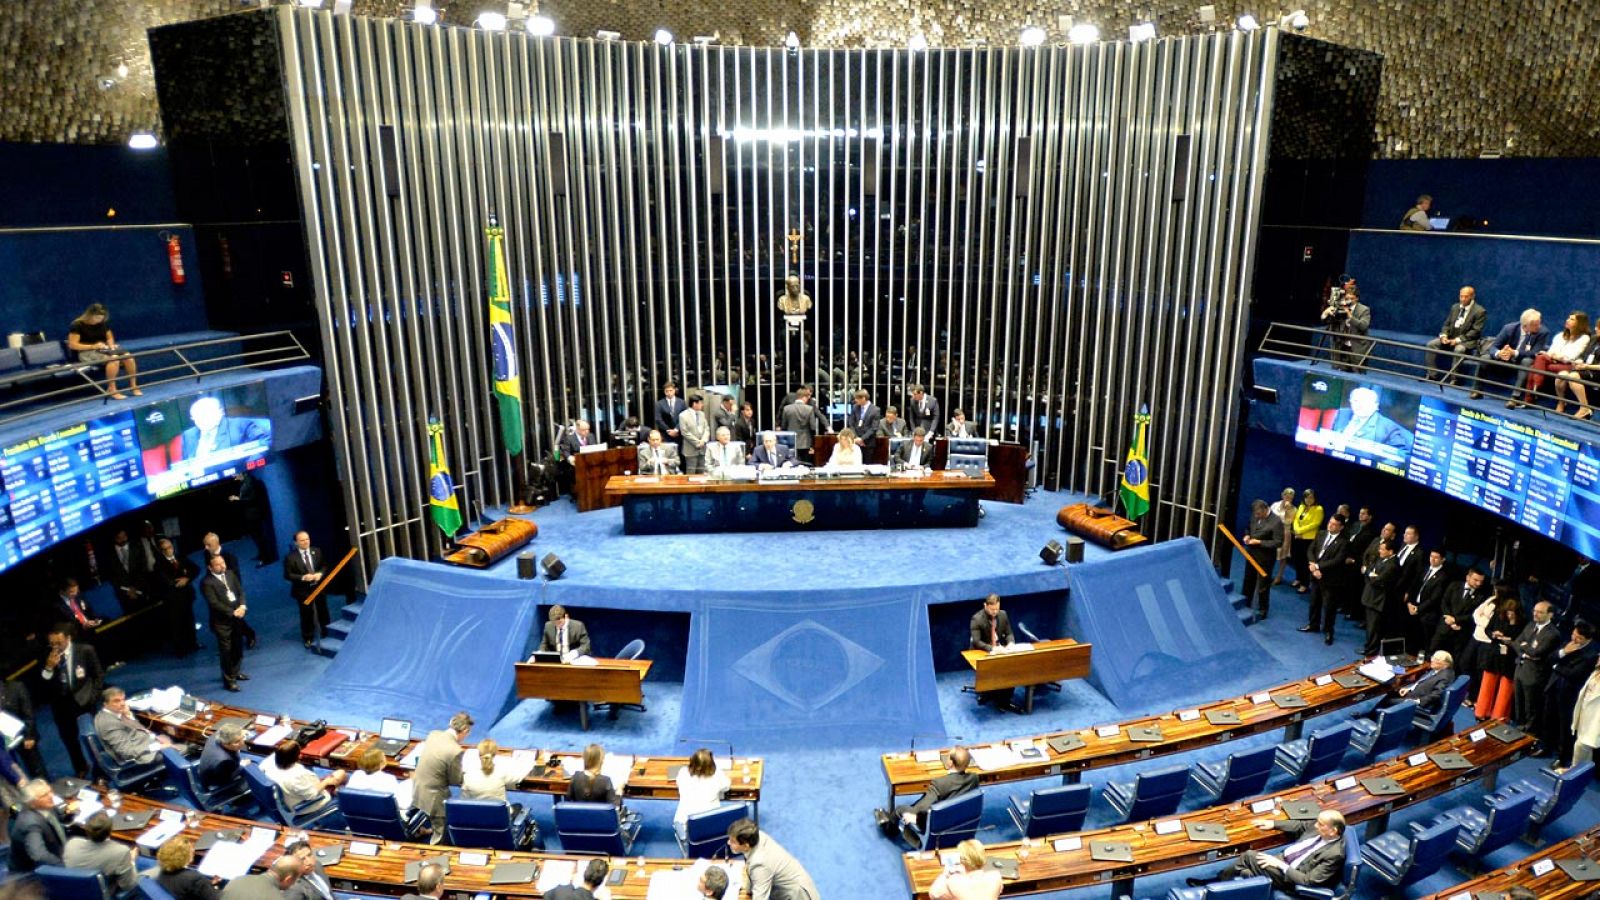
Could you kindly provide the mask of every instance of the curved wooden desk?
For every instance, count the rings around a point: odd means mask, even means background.
[[[1422,900],[1470,900],[1487,892],[1504,893],[1515,887],[1523,887],[1531,890],[1542,900],[1591,897],[1600,891],[1600,881],[1576,881],[1563,869],[1552,864],[1563,860],[1600,862],[1600,824],[1559,843],[1553,844],[1514,863],[1425,898]],[[1537,866],[1543,874],[1534,871]],[[1542,865],[1548,861],[1552,866]]]
[[[652,666],[651,660],[633,659],[595,658],[593,665],[523,662],[515,663],[515,685],[517,698],[577,702],[581,727],[588,731],[588,703],[643,704],[642,683]]]
[[[1023,687],[1025,691],[1024,713],[1032,713],[1035,687],[1063,680],[1088,677],[1092,645],[1078,642],[1069,637],[1035,642],[1030,649],[999,653],[990,653],[975,649],[963,650],[961,656],[975,672],[974,690],[979,693]]]
[[[1285,739],[1296,739],[1306,719],[1380,697],[1420,677],[1426,668],[1417,665],[1385,685],[1369,681],[1363,686],[1346,688],[1335,679],[1356,674],[1359,665],[1352,664],[1253,694],[1221,700],[1160,715],[1131,719],[1113,726],[1115,733],[1102,737],[1096,728],[1050,733],[986,745],[999,748],[1029,746],[1039,755],[996,768],[977,767],[981,785],[1008,783],[1058,775],[1073,784],[1084,770],[1113,766],[1206,747],[1279,728],[1285,729]],[[894,808],[896,796],[926,792],[931,780],[945,773],[941,758],[950,748],[883,754],[882,763],[889,786],[888,808]],[[1129,736],[1129,727],[1157,726],[1163,739],[1151,742],[1135,742]],[[1232,711],[1241,721],[1235,725],[1214,725],[1205,717],[1207,712]],[[1285,710],[1269,698],[1296,693],[1306,701],[1306,706]],[[1084,745],[1064,752],[1050,748],[1048,740],[1074,735]]]
[[[1020,878],[1004,882],[1003,894],[1012,895],[1053,891],[1112,883],[1114,896],[1132,895],[1135,876],[1201,865],[1232,857],[1251,849],[1262,850],[1290,843],[1286,834],[1253,826],[1257,818],[1284,818],[1280,809],[1267,810],[1263,804],[1303,800],[1341,811],[1350,825],[1367,821],[1369,835],[1385,830],[1390,813],[1481,778],[1492,777],[1503,767],[1527,755],[1536,741],[1528,734],[1506,744],[1484,732],[1501,722],[1484,722],[1480,728],[1454,735],[1408,753],[1321,783],[1294,787],[1258,798],[1254,803],[1241,802],[1151,821],[1071,834],[1082,846],[1056,849],[1060,834],[1027,847],[1016,841],[987,845],[988,856],[1018,860]],[[915,900],[927,900],[930,887],[944,867],[935,853],[913,852],[903,856],[908,883]],[[1133,863],[1098,861],[1091,859],[1089,841],[1124,841],[1133,846]],[[1227,829],[1227,843],[1191,842],[1182,825],[1189,823],[1215,823]],[[1403,794],[1376,797],[1358,783],[1372,777],[1392,777],[1404,790]],[[1446,770],[1429,760],[1425,754],[1458,751],[1471,765],[1466,769]],[[1177,824],[1175,833],[1157,834],[1157,828],[1168,822]]]

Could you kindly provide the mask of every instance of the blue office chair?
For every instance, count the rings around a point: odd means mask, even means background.
[[[975,837],[982,814],[983,796],[981,790],[973,790],[966,793],[936,803],[929,808],[925,822],[919,827],[914,823],[907,828],[917,839],[918,849],[925,851],[954,846],[963,840]]]
[[[328,828],[338,821],[339,809],[337,803],[329,802],[319,805],[316,799],[292,809],[288,807],[280,789],[255,764],[244,764],[240,770],[257,804],[270,819],[283,826],[297,829]]]
[[[402,814],[393,795],[380,792],[347,788],[340,790],[335,796],[335,800],[350,832],[355,835],[393,841],[410,841],[420,837],[429,820],[423,812],[414,808]]]
[[[680,852],[685,858],[715,858],[727,847],[727,829],[735,822],[750,815],[748,802],[726,802],[713,809],[690,815],[685,820],[685,836],[677,839]]]
[[[1273,889],[1271,880],[1265,876],[1254,876],[1249,878],[1227,880],[1197,887],[1182,887],[1170,889],[1165,896],[1165,900],[1272,900]]]
[[[1460,674],[1447,688],[1439,710],[1433,714],[1419,712],[1415,718],[1414,727],[1423,734],[1421,740],[1425,743],[1434,741],[1449,732],[1454,715],[1461,705],[1466,693],[1469,676]]]
[[[446,839],[451,845],[510,851],[527,849],[540,845],[538,830],[530,811],[524,810],[514,814],[511,805],[505,801],[450,798],[445,801]]]
[[[108,900],[110,893],[109,887],[103,875],[99,871],[48,865],[42,865],[35,868],[33,873],[44,889],[45,895],[53,900]]]
[[[138,894],[145,900],[177,900],[174,896],[158,883],[154,877],[139,879],[137,887]]]
[[[1458,807],[1441,814],[1461,824],[1461,828],[1456,840],[1456,847],[1464,854],[1482,858],[1517,839],[1527,829],[1537,796],[1531,792],[1508,790],[1486,795],[1482,798],[1483,809],[1473,806]]]
[[[1198,762],[1189,771],[1190,780],[1208,797],[1204,805],[1224,805],[1240,798],[1257,795],[1262,792],[1273,771],[1275,747],[1264,746],[1257,749],[1230,754],[1225,761],[1214,763]]]
[[[200,784],[196,764],[186,758],[174,748],[162,748],[161,759],[167,772],[169,782],[177,791],[180,797],[190,804],[193,808],[209,812],[235,811],[241,806],[251,802],[252,796],[249,788],[242,778],[237,778],[228,784],[215,788],[207,788]]]
[[[1374,874],[1395,889],[1399,890],[1437,872],[1454,846],[1461,827],[1458,822],[1441,815],[1428,824],[1412,823],[1401,829],[1386,832],[1366,844],[1362,851],[1364,861]]]
[[[1108,782],[1103,789],[1103,795],[1118,814],[1122,822],[1135,821],[1170,815],[1176,811],[1187,788],[1189,769],[1183,765],[1175,765],[1138,773],[1133,782]]]
[[[1277,745],[1275,756],[1275,766],[1286,773],[1297,784],[1315,780],[1337,770],[1342,759],[1349,748],[1354,729],[1349,721],[1312,732],[1311,736]]]
[[[1358,718],[1350,720],[1352,728],[1351,746],[1364,757],[1375,759],[1403,745],[1411,730],[1419,707],[1415,700],[1404,700],[1376,710],[1374,718]]]
[[[122,791],[132,791],[153,786],[157,782],[165,779],[166,765],[159,758],[146,763],[116,761],[105,747],[95,730],[92,715],[84,714],[78,717],[79,737],[81,746],[94,769],[112,786]]]
[[[616,658],[624,660],[635,660],[642,656],[646,648],[645,642],[641,639],[634,639],[624,646],[618,653]],[[642,703],[602,703],[596,704],[596,708],[606,709],[611,718],[616,718],[619,710],[628,709],[640,712],[647,712],[647,706]]]
[[[1532,793],[1536,798],[1530,817],[1529,837],[1536,845],[1543,827],[1561,817],[1576,804],[1583,795],[1593,777],[1594,762],[1585,762],[1570,768],[1560,775],[1548,768],[1542,769],[1533,777],[1520,779],[1508,786],[1507,790]]]
[[[1345,845],[1345,868],[1341,881],[1333,887],[1299,886],[1289,886],[1287,893],[1292,897],[1310,900],[1347,900],[1354,895],[1358,885],[1361,868],[1363,864],[1362,846],[1356,827],[1347,827],[1343,834]]]
[[[554,804],[554,815],[557,833],[563,852],[626,856],[639,832],[640,820],[625,818],[619,808],[607,803],[583,803],[562,801]]]
[[[1081,830],[1092,798],[1092,787],[1086,784],[1075,784],[1035,790],[1026,801],[1013,796],[1008,799],[1007,813],[1024,838],[1038,838],[1047,835]]]

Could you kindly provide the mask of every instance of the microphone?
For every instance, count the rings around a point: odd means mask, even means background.
[[[1029,630],[1022,621],[1017,621],[1015,624],[1017,630],[1032,643],[1038,643],[1040,639]]]
[[[678,742],[683,743],[706,744],[720,744],[727,747],[727,755],[731,766],[734,756],[734,747],[731,742],[724,739],[715,738],[680,737]]]
[[[951,740],[959,742],[964,739],[961,735],[946,735],[942,733],[920,732],[912,735],[909,753],[915,753],[918,738],[934,738],[944,740]]]

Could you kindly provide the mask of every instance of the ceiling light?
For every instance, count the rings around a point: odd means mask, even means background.
[[[1290,28],[1296,31],[1303,31],[1307,29],[1309,25],[1309,17],[1304,9],[1299,9],[1286,14],[1279,21],[1280,27]]]
[[[1068,33],[1068,40],[1075,44],[1088,44],[1099,40],[1100,32],[1097,26],[1089,23],[1081,23],[1073,26]]]
[[[1156,39],[1157,33],[1155,24],[1151,22],[1143,22],[1129,27],[1129,37],[1130,41],[1137,42]]]
[[[908,42],[908,48],[913,51],[925,51],[928,47],[928,42],[925,36],[919,33],[912,36]]]
[[[622,35],[618,32],[609,30],[598,30],[595,35],[596,39],[603,41],[615,41],[620,39]]]
[[[116,72],[118,79],[125,79],[128,77],[130,70],[126,62],[122,62],[117,65]]]
[[[1237,23],[1238,30],[1246,32],[1254,31],[1260,29],[1260,24],[1255,16],[1248,12],[1239,16]]]
[[[128,141],[128,148],[136,150],[146,150],[155,149],[158,145],[157,139],[152,133],[146,132],[135,132],[130,137]]]
[[[789,31],[784,41],[784,45],[791,50],[799,49],[800,41],[797,35],[794,31]]]
[[[306,8],[319,9],[323,6],[323,0],[298,0],[299,5]]]
[[[692,38],[693,43],[700,46],[707,46],[716,42],[718,38],[714,35],[697,35]]]
[[[1211,24],[1215,22],[1217,17],[1216,9],[1215,5],[1207,4],[1199,7],[1197,11],[1197,15],[1200,22],[1204,24]]]
[[[655,42],[659,45],[668,46],[672,44],[674,39],[673,34],[668,30],[664,28],[660,28],[655,31],[654,38]]]
[[[541,14],[537,14],[527,18],[525,24],[526,29],[529,34],[538,37],[544,37],[553,35],[555,31],[555,22],[549,17]]]
[[[490,11],[484,11],[477,18],[475,24],[485,31],[504,31],[507,26],[507,17],[501,13]]]
[[[431,25],[436,23],[438,19],[437,11],[427,2],[418,2],[413,9],[412,20],[416,23],[426,25]]]
[[[1046,36],[1044,29],[1036,26],[1031,26],[1022,30],[1019,36],[1019,42],[1022,46],[1029,47],[1039,46],[1044,43]]]

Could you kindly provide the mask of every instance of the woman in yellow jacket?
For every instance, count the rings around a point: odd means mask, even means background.
[[[1303,491],[1301,502],[1296,511],[1292,524],[1292,552],[1296,579],[1292,585],[1298,593],[1305,594],[1309,591],[1310,581],[1307,569],[1307,558],[1309,548],[1316,538],[1323,524],[1325,517],[1324,507],[1318,502],[1314,490],[1308,488]]]

